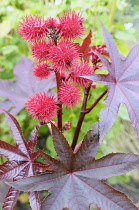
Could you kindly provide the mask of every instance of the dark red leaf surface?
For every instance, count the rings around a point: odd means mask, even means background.
[[[104,180],[112,176],[115,176],[123,174],[139,166],[139,155],[129,154],[120,153],[110,154],[100,159],[95,160],[95,155],[99,146],[98,124],[95,125],[92,130],[87,133],[77,153],[72,152],[71,148],[68,144],[65,138],[61,132],[52,123],[52,130],[53,142],[57,152],[58,158],[56,159],[51,158],[49,155],[42,152],[42,156],[46,161],[46,163],[53,163],[51,167],[52,171],[37,176],[26,178],[18,181],[7,183],[10,185],[18,189],[22,189],[24,191],[30,191],[49,190],[49,195],[43,200],[41,208],[43,210],[62,210],[63,208],[68,209],[74,210],[89,209],[91,204],[96,204],[100,209],[105,210],[130,210],[128,209],[136,210],[138,209],[126,195],[121,192],[116,190],[107,184],[102,180]]]
[[[19,111],[25,107],[25,103],[28,97],[29,97],[36,93],[44,91],[44,92],[48,92],[49,91],[56,86],[55,80],[53,75],[49,76],[49,79],[45,79],[40,81],[33,75],[32,67],[33,68],[33,61],[25,56],[23,56],[14,68],[15,80],[13,81],[0,79],[0,97],[2,96],[7,98],[7,100],[1,101],[0,102],[0,107],[6,110],[8,110],[12,108],[11,113],[15,116]],[[1,109],[0,112],[1,114]]]
[[[84,61],[89,61],[89,56],[90,56],[88,52],[90,51],[91,40],[92,36],[92,32],[91,29],[87,37],[84,39],[82,44],[80,48],[80,52],[84,59]]]
[[[131,120],[132,124],[136,129],[138,135],[139,137],[139,105],[138,107],[139,101],[139,44],[137,45],[131,50],[126,59],[121,59],[121,56],[118,51],[116,44],[113,39],[111,35],[103,25],[103,33],[108,51],[110,56],[110,62],[107,58],[97,53],[95,53],[99,56],[108,72],[108,75],[102,75],[96,74],[84,77],[94,81],[99,82],[104,84],[108,86],[108,95],[104,102],[107,107],[101,110],[100,115],[100,142],[112,126],[116,120],[119,108],[121,103],[125,104],[127,108],[129,116]]]
[[[0,180],[11,179],[16,180],[16,181],[26,177],[36,175],[36,172],[42,172],[48,170],[49,168],[48,166],[40,162],[34,160],[40,155],[40,151],[36,151],[36,152],[33,151],[36,144],[37,136],[38,132],[39,124],[35,127],[30,136],[30,138],[28,142],[27,143],[25,139],[19,124],[15,118],[9,113],[6,111],[2,111],[4,112],[14,138],[16,145],[12,145],[1,140],[0,141],[0,155],[6,157],[8,160],[0,166]],[[9,209],[7,210],[13,209],[14,206],[20,192],[20,191],[13,188],[10,188],[5,198],[4,204],[3,205],[3,209],[5,210]],[[37,192],[33,192],[29,194],[29,199],[31,202],[31,206],[33,210],[39,210],[40,208],[40,203],[39,199],[38,194]]]

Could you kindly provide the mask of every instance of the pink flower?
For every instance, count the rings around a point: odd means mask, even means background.
[[[88,79],[82,78],[78,76],[83,76],[90,75],[94,73],[94,69],[93,66],[87,65],[89,64],[85,63],[81,62],[83,63],[77,63],[71,67],[73,68],[70,69],[71,75],[71,79],[77,83],[83,85],[84,87],[88,87],[88,84],[91,83],[93,82]]]
[[[42,80],[42,79],[46,79],[50,74],[51,73],[49,65],[46,63],[41,63],[37,65],[36,65],[33,70],[34,75],[39,79]]]
[[[71,84],[67,83],[66,83],[60,88],[59,95],[59,101],[63,103],[63,104],[68,106],[71,107],[75,106],[79,101],[81,98],[81,94],[78,88]]]
[[[46,23],[43,18],[41,18],[36,15],[33,16],[25,16],[27,17],[23,18],[23,20],[21,23],[20,21],[19,32],[22,36],[23,34],[23,39],[24,39],[30,42],[34,42],[34,41],[43,39],[46,35],[46,30],[45,32],[46,27]]]
[[[70,39],[74,38],[73,39],[77,38],[84,33],[84,30],[85,28],[83,24],[84,23],[84,19],[81,17],[80,13],[76,13],[74,10],[73,12],[69,11],[70,12],[67,12],[63,18],[60,18],[60,23],[59,28],[61,32],[61,36],[65,38],[70,38]]]
[[[36,43],[31,46],[32,50],[32,56],[39,61],[46,61],[48,59],[50,47],[45,41],[41,41],[43,42],[38,42]]]
[[[55,116],[57,108],[57,107],[56,103],[57,105],[56,99],[52,96],[47,96],[47,94],[45,93],[38,93],[34,95],[29,98],[26,103],[26,109],[32,117],[37,118],[39,120],[50,120]]]
[[[51,47],[49,54],[49,58],[51,59],[53,67],[58,71],[60,71],[60,72],[66,69],[66,68],[70,68],[72,65],[74,60],[79,56],[73,43],[69,41],[67,41],[61,40],[63,41],[59,42],[57,46],[55,46]]]

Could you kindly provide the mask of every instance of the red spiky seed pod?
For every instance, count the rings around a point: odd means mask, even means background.
[[[31,46],[32,52],[32,56],[40,62],[41,61],[46,61],[48,59],[50,47],[45,41],[41,41],[43,42],[38,42],[34,44]]]
[[[88,63],[83,63],[83,62],[81,63],[77,63],[71,67],[73,68],[70,69],[71,75],[71,79],[77,83],[83,85],[84,87],[88,87],[89,84],[93,82],[88,79],[82,78],[78,76],[83,76],[90,75],[94,73],[94,69],[93,66],[88,65]]]
[[[57,46],[52,46],[49,53],[49,58],[51,59],[52,63],[54,69],[60,72],[61,72],[66,69],[68,68],[69,69],[72,65],[76,58],[77,59],[79,55],[80,54],[78,54],[76,49],[73,43],[69,41],[61,40],[63,41],[59,42]]]
[[[32,117],[39,119],[37,120],[42,120],[47,121],[53,119],[56,113],[57,108],[57,104],[56,99],[52,96],[46,96],[48,95],[44,92],[41,92],[34,95],[29,98],[28,99],[26,103],[26,109]]]
[[[66,83],[60,88],[59,95],[59,101],[63,103],[63,104],[68,106],[71,107],[75,106],[79,102],[81,98],[81,94],[78,88],[75,86],[71,84],[67,83]]]
[[[65,38],[75,39],[77,38],[84,33],[85,26],[83,25],[84,23],[84,18],[81,17],[81,14],[74,11],[73,12],[69,11],[63,16],[65,17],[61,18],[60,17],[60,21],[59,28],[61,32],[61,36]]]
[[[49,74],[50,76],[51,71],[49,65],[46,63],[41,63],[37,65],[36,65],[33,70],[34,75],[40,80],[48,78]]]
[[[45,21],[46,25],[46,28],[52,28],[50,29],[57,28],[59,24],[58,25],[57,19],[51,17],[49,18]]]
[[[20,22],[19,28],[19,32],[22,36],[23,34],[23,39],[24,39],[30,42],[34,42],[34,41],[43,39],[46,35],[46,30],[45,32],[46,27],[46,23],[43,18],[41,18],[36,15],[32,16],[27,16],[23,18],[22,22]]]

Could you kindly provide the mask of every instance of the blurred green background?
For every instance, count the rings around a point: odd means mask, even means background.
[[[19,23],[24,16],[36,14],[40,16],[49,17],[55,17],[60,15],[67,10],[74,10],[81,11],[83,16],[86,20],[86,32],[82,39],[87,35],[90,29],[92,30],[93,34],[92,41],[92,45],[100,44],[104,43],[100,25],[100,19],[112,34],[122,55],[126,56],[131,48],[138,42],[139,37],[138,33],[139,25],[139,0],[72,0],[74,1],[66,0],[30,0],[26,1],[22,0],[0,0],[0,79],[14,79],[13,70],[14,65],[18,62],[22,55],[25,55],[31,58],[30,50],[26,42],[22,39],[18,32],[18,27]],[[106,136],[98,152],[97,157],[98,158],[111,152],[133,152],[139,155],[139,143],[135,131],[131,126],[125,106],[123,104],[120,109],[118,118],[112,129],[110,131]],[[63,110],[64,121],[71,121],[71,129],[64,133],[70,144],[71,142],[78,118],[81,106],[81,103],[79,105],[70,110],[66,109]],[[55,152],[53,147],[51,138],[48,133],[48,129],[45,125],[40,128],[39,133],[38,147],[43,149],[54,157],[55,157]],[[99,112],[102,107],[106,107],[102,104],[103,99],[99,104],[90,114],[86,115],[80,134],[79,140],[83,139],[85,134],[99,118]],[[28,139],[29,134],[37,122],[37,121],[29,116],[25,110],[22,110],[16,117],[20,124],[27,139]],[[115,185],[120,183],[123,186],[129,188],[128,182],[137,182],[139,185],[139,172],[137,169],[132,172],[122,176],[109,179],[108,182]],[[6,123],[0,124],[0,138],[5,141],[13,144],[13,139],[9,132],[10,130]],[[88,103],[89,107],[106,88],[102,84],[97,84],[96,90],[92,89]],[[26,201],[26,195],[24,192],[19,200],[21,205]],[[29,207],[19,207],[16,209],[29,209]],[[139,193],[134,186],[132,190],[139,194]],[[0,157],[0,162],[4,162],[4,158]],[[2,123],[3,116],[1,114],[0,120]],[[82,38],[78,41],[81,42]]]

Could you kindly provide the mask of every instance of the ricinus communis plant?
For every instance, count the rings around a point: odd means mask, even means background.
[[[139,155],[124,153],[115,153],[109,154],[99,159],[95,159],[96,153],[104,137],[115,122],[120,104],[124,103],[127,107],[132,124],[136,129],[139,136],[139,73],[138,69],[139,59],[139,45],[136,45],[125,59],[121,58],[116,45],[110,34],[102,24],[102,29],[106,44],[94,46],[91,43],[92,32],[90,32],[81,44],[74,41],[85,33],[84,20],[80,13],[69,11],[61,17],[57,18],[49,18],[45,20],[36,15],[32,16],[26,16],[20,23],[19,32],[29,44],[36,64],[33,68],[34,77],[42,81],[51,77],[55,78],[57,89],[57,94],[44,91],[37,92],[29,97],[26,102],[26,109],[31,116],[41,121],[33,131],[28,142],[24,138],[22,131],[17,121],[11,114],[4,110],[16,144],[15,146],[8,144],[1,140],[0,143],[0,155],[6,157],[8,160],[0,166],[0,176],[1,180],[8,179],[13,179],[13,182],[7,182],[11,187],[5,198],[3,209],[13,209],[20,190],[22,191],[29,192],[29,200],[32,209],[53,210],[71,209],[74,210],[80,209],[85,210],[90,208],[91,204],[95,204],[97,209],[108,210],[121,210],[138,209],[126,195],[108,185],[104,180],[112,176],[116,176],[121,175],[139,166]],[[38,128],[44,124],[48,124],[52,135],[55,150],[57,154],[57,159],[53,158],[42,150],[33,151],[37,138]],[[77,143],[84,117],[92,111],[107,93],[107,96],[104,102],[107,108],[101,109],[99,123],[94,124],[91,130],[89,130],[81,142]],[[70,109],[78,104],[79,101],[83,101],[77,124],[73,137],[71,146],[63,135],[64,131],[70,129],[70,121],[63,122],[63,109]],[[108,87],[96,100],[90,107],[86,107],[91,87],[96,88],[95,82],[100,82]],[[41,204],[37,191],[48,190],[48,195]],[[108,70],[108,74],[97,74],[95,70],[103,68]],[[34,159],[40,155],[45,163],[40,163]]]

